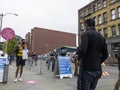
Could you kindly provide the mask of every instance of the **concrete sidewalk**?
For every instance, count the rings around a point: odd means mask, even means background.
[[[116,80],[114,79],[109,79],[111,78],[107,79],[100,79],[97,86],[96,90],[114,90],[114,85]]]
[[[22,76],[23,81],[21,82],[14,83],[14,79],[16,66],[14,64],[10,66],[9,67],[9,71],[8,82],[9,83],[5,84],[0,83],[0,90],[76,90],[76,87],[77,77],[69,78],[60,79],[58,78],[53,78],[53,73],[50,71],[46,69],[46,71],[40,75],[37,73],[30,70],[28,69],[30,68],[26,67],[24,69],[23,78]],[[101,78],[99,81],[98,85],[96,89],[97,90],[113,90],[116,79],[108,78]],[[28,82],[28,81],[30,81],[29,85]],[[33,83],[34,82],[36,83]]]

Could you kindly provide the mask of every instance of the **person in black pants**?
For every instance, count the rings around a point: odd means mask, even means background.
[[[84,23],[86,31],[83,34],[81,38],[81,43],[78,48],[77,51],[78,59],[80,62],[80,66],[78,78],[77,85],[77,90],[95,90],[98,80],[101,77],[102,73],[101,64],[107,59],[108,55],[107,46],[105,40],[101,34],[96,31],[95,26],[95,21],[92,19],[86,19]]]
[[[10,54],[9,57],[9,65],[11,65],[14,60],[14,54]]]
[[[23,49],[27,48],[27,44],[26,46],[25,41],[23,38],[22,40],[18,45],[16,48],[15,52],[16,54],[16,66],[17,68],[16,69],[14,82],[16,83],[18,81],[22,82],[20,81],[22,81],[21,77],[23,72],[23,68],[25,65],[25,60],[23,60],[22,55],[23,57],[23,52],[22,54]],[[18,78],[18,74],[20,70],[19,80]]]
[[[56,50],[55,50],[51,52],[50,55],[52,63],[52,72],[54,72],[55,66],[55,61],[57,57],[56,54]]]

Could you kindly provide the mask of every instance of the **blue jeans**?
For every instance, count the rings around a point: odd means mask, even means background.
[[[95,89],[97,85],[98,80],[101,76],[102,75],[102,71],[101,70],[99,71],[85,71],[83,70],[81,74],[82,74],[81,78],[80,75],[78,75],[78,79],[77,86],[78,84],[77,89],[78,90],[95,90]],[[81,79],[81,82],[80,80]]]

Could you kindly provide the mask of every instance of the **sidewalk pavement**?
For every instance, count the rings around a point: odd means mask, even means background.
[[[108,78],[110,79],[100,79],[97,86],[96,90],[114,90],[114,86],[116,81],[115,79]]]
[[[15,70],[16,68],[15,64],[9,66],[9,71],[8,80],[7,84],[4,84],[0,83],[0,90],[77,90],[76,87],[77,77],[72,76],[74,77],[72,78],[65,78],[61,79],[59,78],[55,78],[53,77],[53,73],[50,71],[46,69],[46,71],[40,75],[38,73],[34,72],[27,67],[25,66],[22,78],[24,80],[21,82],[14,83]],[[111,78],[101,78],[98,83],[96,90],[113,90],[114,86],[116,80]],[[29,81],[29,85],[28,83]]]

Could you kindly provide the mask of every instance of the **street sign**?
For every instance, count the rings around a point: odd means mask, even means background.
[[[4,81],[3,80],[4,68],[4,66],[7,62],[7,58],[5,57],[0,57],[0,82]]]
[[[59,70],[60,78],[63,79],[63,77],[68,77],[72,78],[72,71],[71,67],[70,58],[67,56],[58,56]]]
[[[8,41],[13,39],[15,35],[15,33],[13,29],[6,27],[8,28],[4,28],[1,32],[2,37],[6,40]]]

